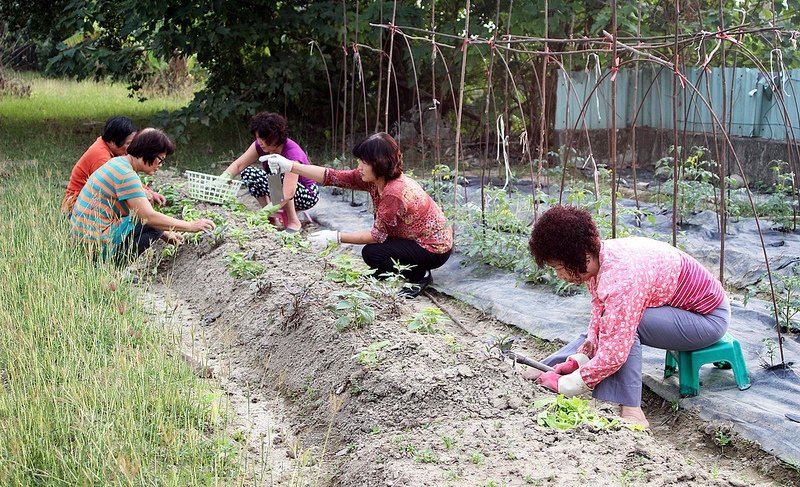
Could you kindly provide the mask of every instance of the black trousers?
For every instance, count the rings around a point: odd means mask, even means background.
[[[123,264],[142,254],[148,248],[163,235],[163,231],[137,221],[132,231],[123,241],[119,246],[115,254],[115,261],[119,264]]]
[[[377,279],[380,274],[397,272],[393,263],[393,259],[404,265],[414,265],[411,269],[402,274],[409,282],[419,282],[429,270],[441,267],[450,257],[452,250],[439,254],[428,251],[413,240],[389,238],[382,243],[366,244],[362,251],[363,260],[369,267],[376,270],[374,275]]]

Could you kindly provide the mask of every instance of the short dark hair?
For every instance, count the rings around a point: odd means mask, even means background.
[[[129,146],[127,151],[129,155],[140,158],[148,165],[152,165],[156,159],[162,152],[168,156],[175,152],[175,146],[166,133],[158,129],[152,128],[147,128],[138,132]]]
[[[112,117],[107,120],[104,126],[101,137],[106,142],[113,142],[118,146],[123,146],[128,136],[132,133],[138,130],[131,119],[123,116],[118,117]]]
[[[283,145],[287,138],[287,120],[281,115],[276,113],[266,112],[260,112],[251,118],[249,129],[251,133],[254,137],[259,137],[271,145]]]
[[[403,171],[403,157],[398,144],[388,133],[380,132],[371,135],[362,140],[353,148],[352,153],[355,157],[361,160],[371,166],[376,176],[385,178],[387,181],[395,179],[401,176]]]
[[[533,229],[529,242],[529,251],[540,268],[548,263],[560,262],[568,272],[577,275],[587,272],[587,255],[599,256],[601,241],[598,229],[589,212],[583,209],[572,206],[557,205],[546,211],[537,222]]]

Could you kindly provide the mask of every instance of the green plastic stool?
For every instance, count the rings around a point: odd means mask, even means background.
[[[751,384],[739,341],[727,332],[719,341],[705,348],[691,351],[673,351],[667,350],[665,358],[665,369],[664,374],[665,378],[672,376],[677,369],[679,373],[680,395],[684,397],[698,396],[700,386],[699,371],[703,365],[713,363],[716,367],[724,369],[733,369],[734,377],[739,390],[747,390]]]

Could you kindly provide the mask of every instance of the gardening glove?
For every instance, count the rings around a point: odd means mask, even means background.
[[[568,375],[560,375],[553,371],[545,372],[537,379],[537,383],[553,391],[564,395],[568,397],[578,395],[591,390],[583,380],[580,374],[580,370],[576,370]]]
[[[558,382],[561,377],[561,375],[554,371],[548,371],[540,375],[536,382],[549,389],[555,392],[558,392]]]
[[[577,354],[573,355],[570,355],[566,361],[558,365],[554,366],[554,370],[557,374],[561,375],[565,375],[570,374],[575,371],[581,366],[587,363],[589,360],[588,356],[581,354]]]
[[[229,172],[225,171],[223,173],[219,175],[216,181],[218,187],[223,187],[227,184],[231,184],[230,183],[232,179],[232,175]]]
[[[225,171],[214,180],[209,181],[208,184],[211,187],[216,188],[221,191],[222,191],[224,187],[230,183],[232,179],[232,175],[226,171]]]
[[[272,174],[281,174],[291,172],[294,162],[278,154],[269,154],[258,158],[262,163],[267,162]]]
[[[335,230],[323,230],[316,232],[309,235],[309,239],[311,242],[313,247],[317,249],[325,249],[331,241],[332,242],[341,243],[340,237],[340,233]]]

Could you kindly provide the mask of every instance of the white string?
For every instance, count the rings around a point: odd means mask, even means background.
[[[511,174],[508,151],[508,146],[509,140],[505,133],[505,128],[503,115],[500,115],[497,119],[496,123],[497,139],[497,144],[496,159],[499,164],[500,160],[500,152],[502,147],[503,162],[506,173],[505,182],[503,189],[505,190],[509,183]]]
[[[591,53],[587,58],[587,68],[588,70],[589,59],[594,59],[595,62],[594,67],[594,76],[595,74],[594,83],[595,85],[602,75],[599,56],[595,53]],[[599,120],[602,120],[600,109],[599,96],[599,90],[595,90],[594,93],[597,115]]]

